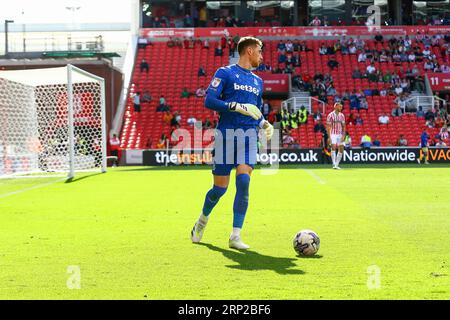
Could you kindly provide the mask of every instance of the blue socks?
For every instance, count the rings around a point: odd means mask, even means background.
[[[224,188],[220,187],[214,185],[212,189],[210,189],[206,195],[203,208],[203,212],[202,210],[204,216],[208,217],[212,210],[218,202],[220,198],[224,195],[227,189],[228,188]]]
[[[241,229],[243,225],[248,206],[249,196],[249,192],[250,176],[247,174],[241,174],[236,177],[236,193],[233,206],[233,228],[237,228]],[[208,217],[215,206],[218,202],[221,197],[226,193],[227,188],[218,187],[214,185],[208,192],[206,195],[202,212],[205,217]]]
[[[247,174],[241,174],[236,177],[236,195],[234,200],[233,211],[234,215],[233,220],[233,228],[242,228],[248,206],[249,192],[250,176]]]

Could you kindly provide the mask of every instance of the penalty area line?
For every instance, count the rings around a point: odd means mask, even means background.
[[[7,193],[3,194],[0,194],[0,199],[10,196],[26,192],[32,190],[44,187],[66,180],[68,178],[64,177],[66,178],[61,178],[54,181],[45,183],[30,187]]]
[[[309,175],[315,179],[318,183],[323,185],[327,183],[323,180],[322,180],[320,176],[319,176],[313,171],[309,169],[304,169]]]

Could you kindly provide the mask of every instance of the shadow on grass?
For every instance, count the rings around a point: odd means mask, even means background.
[[[295,275],[300,275],[305,273],[304,271],[296,269],[290,269],[297,266],[294,262],[299,259],[291,258],[276,257],[265,255],[263,255],[251,250],[231,250],[220,248],[210,244],[200,243],[198,245],[204,246],[213,251],[222,253],[224,257],[237,263],[237,265],[227,265],[228,268],[251,271],[262,270],[271,270],[279,274],[284,275],[288,274]]]
[[[99,173],[88,174],[83,176],[72,178],[70,178],[66,179],[65,183],[71,183],[83,180],[87,178],[90,178],[99,175],[104,174],[101,172],[97,172]]]

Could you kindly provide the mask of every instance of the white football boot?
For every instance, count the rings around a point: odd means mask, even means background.
[[[207,222],[200,219],[195,223],[195,224],[191,232],[191,239],[193,243],[198,243],[201,241]]]
[[[240,237],[233,237],[229,239],[229,247],[232,248],[240,250],[245,250],[250,248],[251,247],[244,243],[243,243]]]

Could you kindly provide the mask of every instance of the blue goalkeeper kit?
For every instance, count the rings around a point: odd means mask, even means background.
[[[216,72],[207,90],[207,95],[205,99],[205,106],[219,113],[220,117],[216,131],[214,147],[214,153],[213,174],[218,175],[229,175],[233,167],[235,167],[239,164],[246,164],[253,167],[256,162],[257,144],[257,130],[260,123],[264,118],[256,120],[249,116],[243,115],[237,112],[229,111],[229,107],[227,103],[232,102],[252,104],[261,109],[262,105],[262,101],[263,83],[261,78],[250,71],[235,64],[220,68]],[[243,129],[236,131],[232,130]]]

